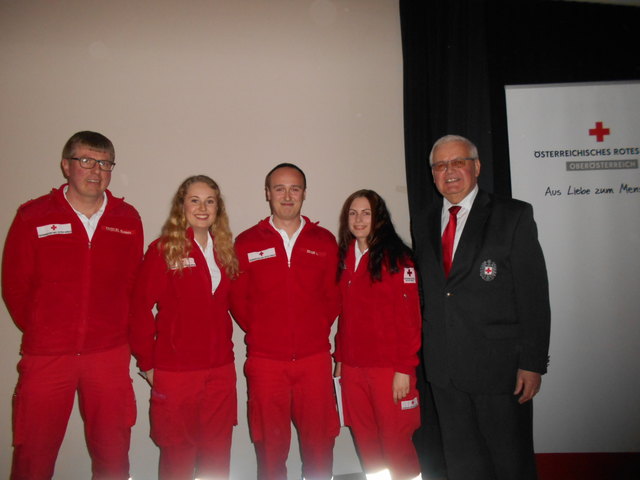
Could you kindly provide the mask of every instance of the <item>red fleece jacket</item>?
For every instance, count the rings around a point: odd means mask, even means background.
[[[421,343],[421,314],[417,280],[415,270],[412,263],[400,268],[397,273],[391,273],[383,266],[381,281],[372,282],[368,268],[369,255],[368,251],[361,259],[355,272],[355,260],[354,243],[348,249],[346,260],[346,269],[340,278],[340,287],[342,294],[343,308],[340,316],[336,338],[335,360],[356,367],[390,367],[399,373],[414,374],[418,361],[417,353]]]
[[[269,222],[269,217],[238,236],[235,245],[240,267],[240,275],[232,284],[231,305],[234,318],[246,333],[248,355],[280,360],[293,360],[330,350],[330,329],[339,311],[339,293],[336,281],[337,257],[337,246],[334,236],[328,231],[305,218],[306,223],[294,245],[289,266],[282,238]]]
[[[143,231],[140,217],[134,208],[107,191],[108,202],[91,242],[82,223],[63,195],[64,185],[46,195],[26,203],[19,208],[8,234],[4,250],[2,276],[3,297],[15,323],[23,331],[22,352],[35,355],[57,355],[95,352],[127,344],[129,300],[135,274],[141,262],[143,249]]]
[[[168,268],[156,240],[149,247],[138,276],[132,302],[130,336],[131,348],[141,370],[146,371],[153,368],[176,371],[201,370],[225,365],[234,361],[232,338],[232,323],[228,310],[228,298],[230,281],[224,269],[216,259],[222,278],[213,295],[210,274],[205,258],[195,243],[181,272]],[[190,228],[187,232],[193,243],[193,233]],[[155,305],[158,311],[155,318],[152,310]]]

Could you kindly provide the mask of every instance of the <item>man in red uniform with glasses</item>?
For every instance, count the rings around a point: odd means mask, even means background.
[[[14,396],[12,480],[42,480],[52,478],[57,457],[77,392],[92,466],[92,479],[126,480],[130,477],[128,455],[131,428],[136,416],[135,400],[129,373],[130,353],[128,343],[128,299],[136,271],[142,259],[143,233],[140,217],[134,208],[107,190],[115,163],[115,151],[111,141],[100,133],[83,131],[72,136],[63,147],[61,167],[68,183],[20,206],[9,231],[4,248],[2,275],[3,297],[14,322],[22,332],[21,359],[18,365],[19,377]]]

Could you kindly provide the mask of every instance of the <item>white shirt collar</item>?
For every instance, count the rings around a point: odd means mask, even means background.
[[[272,214],[269,218],[269,222],[272,227],[282,235],[283,235],[288,239],[288,235],[284,229],[281,229],[274,225],[273,216]],[[294,233],[291,238],[297,238],[297,237],[306,223],[306,222],[303,216],[300,216],[300,224],[298,228]]]
[[[355,248],[355,262],[354,271],[357,270],[360,261],[364,255],[368,252],[368,248],[361,252],[358,245],[358,241],[354,242]]]
[[[212,293],[214,293],[221,282],[221,271],[216,263],[213,248],[213,243],[211,235],[207,235],[207,243],[204,249],[197,241],[193,240],[200,249],[206,261],[211,279]]]
[[[275,226],[272,215],[269,220],[270,225],[279,233],[282,238],[285,250],[286,251],[289,263],[290,265],[292,251],[297,239],[299,236],[306,223],[304,217],[300,216],[300,224],[298,228],[290,238],[286,231]]]
[[[450,201],[443,197],[443,211],[448,211],[451,206],[456,205],[460,206],[463,209],[467,211],[471,210],[471,208],[479,190],[477,183],[472,191],[460,202],[456,204],[452,204]]]
[[[96,230],[99,221],[104,213],[107,205],[108,199],[106,192],[103,192],[103,201],[101,206],[99,210],[89,217],[74,208],[67,198],[67,192],[69,187],[70,186],[66,185],[63,191],[65,200],[66,200],[77,215],[84,226],[90,241],[91,240]]]
[[[457,227],[455,232],[453,250],[453,257],[454,257],[463,231],[465,226],[475,199],[479,190],[477,184],[472,191],[460,202],[457,204],[453,204],[445,198],[443,200],[443,206],[441,214],[441,235],[443,234],[450,217],[449,208],[453,205],[457,205],[461,207],[456,216],[457,223]]]

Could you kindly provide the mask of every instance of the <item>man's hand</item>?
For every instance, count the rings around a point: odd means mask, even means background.
[[[410,388],[410,376],[403,373],[395,372],[393,380],[393,397],[394,403],[396,403],[404,398],[408,395]]]
[[[522,404],[530,400],[539,392],[541,385],[541,374],[535,372],[519,369],[517,372],[516,387],[513,395],[520,395],[518,402]]]

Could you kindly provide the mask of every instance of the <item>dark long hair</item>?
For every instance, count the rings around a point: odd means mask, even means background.
[[[397,273],[401,267],[405,267],[412,256],[411,249],[405,244],[395,231],[390,214],[383,199],[373,190],[363,189],[352,193],[346,200],[340,213],[338,238],[339,250],[339,263],[337,275],[338,281],[346,267],[345,262],[348,249],[355,237],[351,234],[348,224],[350,206],[355,199],[362,197],[368,199],[371,209],[371,230],[367,239],[369,254],[368,270],[372,281],[380,281],[382,277],[382,270],[384,265],[390,273]]]

